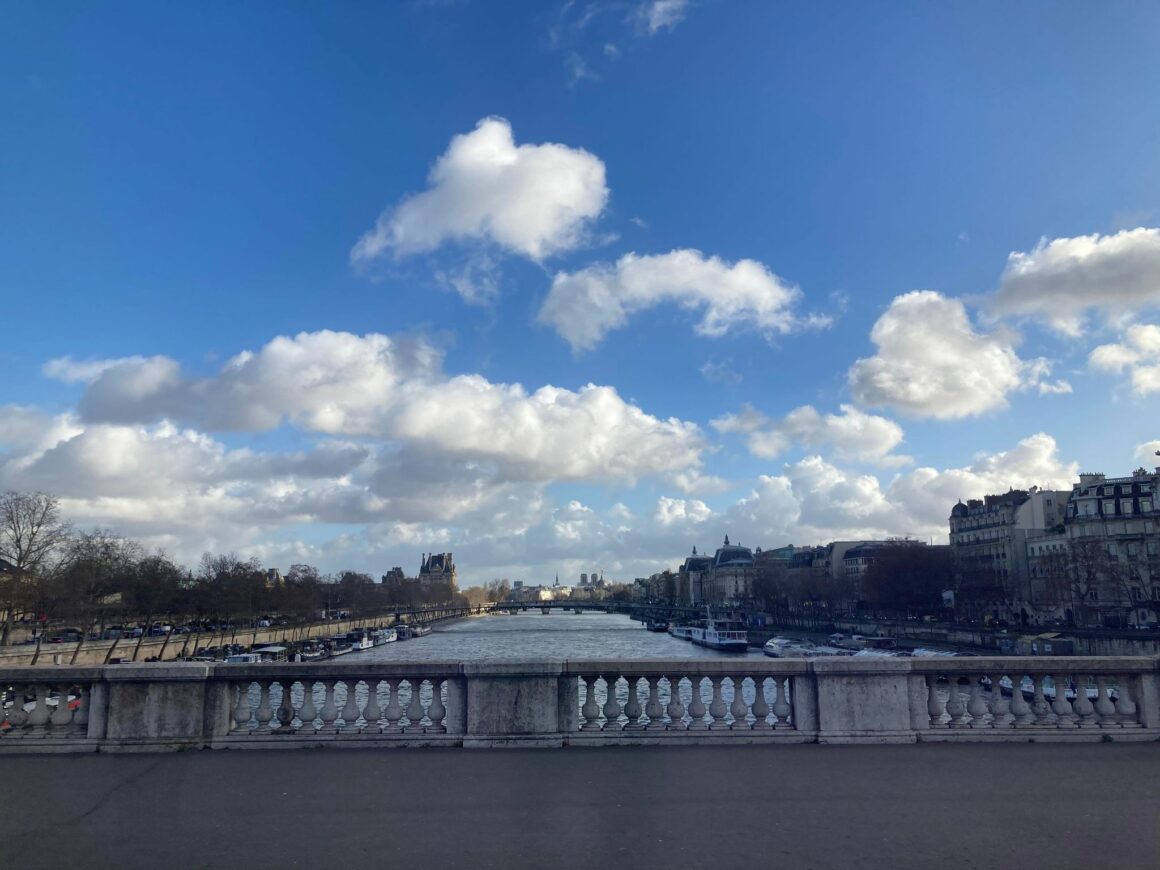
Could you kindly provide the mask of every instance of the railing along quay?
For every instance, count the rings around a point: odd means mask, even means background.
[[[717,659],[383,663],[168,664],[9,669],[0,671],[0,753],[153,751],[182,748],[352,747],[449,745],[467,747],[711,743],[903,743],[921,741],[1107,741],[1160,739],[1160,670],[1154,658],[1047,658],[993,657],[942,659],[856,657],[841,659]]]

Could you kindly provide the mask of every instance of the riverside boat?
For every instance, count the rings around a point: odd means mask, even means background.
[[[350,653],[352,649],[350,642],[346,634],[332,636],[329,640],[328,649],[329,657],[333,657]]]
[[[726,652],[746,652],[748,648],[748,633],[746,628],[742,623],[724,620],[706,619],[703,625],[695,625],[690,628],[690,638],[694,644]]]
[[[655,632],[659,633],[668,631],[669,627],[668,622],[661,620],[650,620],[647,624],[647,630],[651,632]]]
[[[398,640],[396,628],[381,628],[374,631],[371,636],[374,645],[377,646],[395,642]]]
[[[374,647],[374,643],[369,634],[364,630],[349,632],[347,636],[350,643],[351,651],[355,652],[368,650]]]
[[[691,640],[691,627],[687,625],[670,625],[668,628],[668,633],[674,638],[686,640]]]
[[[432,632],[431,626],[419,623],[411,626],[412,637],[420,637],[428,635]]]

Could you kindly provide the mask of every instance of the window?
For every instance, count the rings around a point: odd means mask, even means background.
[[[1141,513],[1150,512],[1153,510],[1153,503],[1151,498],[1141,498],[1139,502]]]
[[[1102,514],[1105,516],[1115,516],[1115,501],[1111,499],[1102,501]]]
[[[1143,596],[1142,591],[1143,590],[1138,587],[1131,587],[1131,596],[1133,601],[1141,601]]]
[[[1121,499],[1120,506],[1121,513],[1125,515],[1129,515],[1134,513],[1133,502],[1131,499]]]

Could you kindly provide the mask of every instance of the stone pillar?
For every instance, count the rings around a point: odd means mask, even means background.
[[[902,659],[884,658],[838,658],[826,660],[813,660],[809,665],[816,679],[818,714],[818,739],[820,743],[912,743],[917,740],[911,719],[910,685],[911,663]]]
[[[445,722],[448,735],[465,735],[467,728],[467,690],[465,677],[451,677],[446,679],[447,693],[446,715]]]
[[[464,747],[514,746],[549,747],[563,746],[563,735],[560,730],[560,694],[559,681],[563,671],[562,663],[527,661],[496,661],[462,664],[462,670],[467,682],[467,722]]]
[[[194,663],[158,664],[126,665],[108,669],[105,676],[108,692],[105,743],[103,751],[165,748],[172,749],[184,746],[202,746],[206,738],[206,687],[213,670],[207,665]],[[227,699],[223,713],[228,716],[230,705]]]
[[[575,674],[562,674],[558,680],[558,694],[557,703],[558,719],[557,728],[561,733],[566,735],[580,730],[579,713],[579,680]]]

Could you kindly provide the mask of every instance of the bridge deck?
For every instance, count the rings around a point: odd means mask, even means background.
[[[0,757],[0,867],[462,867],[466,868],[577,867],[687,868],[714,867],[1160,867],[1160,750],[1149,744],[1121,745],[974,745],[621,748],[534,751],[401,750],[209,752],[158,755]]]

